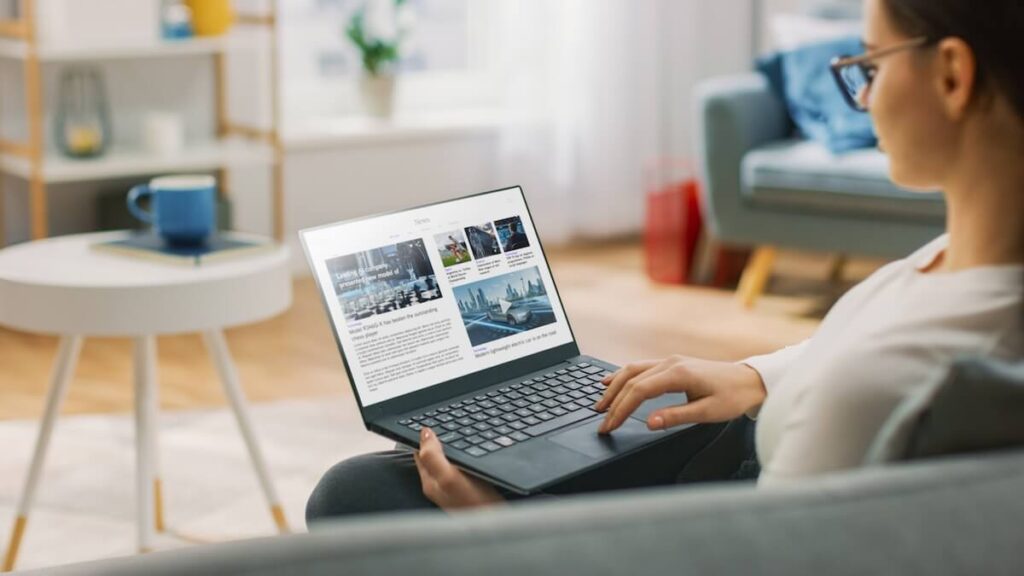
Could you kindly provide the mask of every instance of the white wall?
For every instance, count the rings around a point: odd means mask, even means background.
[[[824,11],[833,13],[837,11],[848,16],[851,12],[856,13],[861,7],[864,0],[762,0],[762,11],[760,27],[760,50],[764,53],[775,48],[771,30],[771,21],[773,16],[782,13],[798,13],[802,12],[817,13]]]
[[[725,74],[741,73],[751,68],[751,46],[750,27],[751,7],[749,0],[732,0],[673,2],[669,0],[666,4],[666,15],[661,32],[666,54],[663,71],[667,96],[664,102],[663,116],[666,120],[666,153],[671,156],[692,160],[694,111],[693,88],[703,79]]]
[[[759,39],[760,39],[759,51],[766,52],[772,49],[773,45],[772,36],[770,26],[772,16],[781,13],[792,13],[797,12],[804,8],[808,0],[762,0],[762,8]]]

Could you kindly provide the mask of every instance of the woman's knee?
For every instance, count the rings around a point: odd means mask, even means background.
[[[307,525],[320,520],[362,514],[431,508],[437,508],[423,494],[412,453],[408,451],[393,450],[356,456],[340,462],[327,471],[314,489],[307,502],[306,513]]]

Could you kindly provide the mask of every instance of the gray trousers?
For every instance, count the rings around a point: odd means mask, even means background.
[[[758,472],[753,440],[754,422],[744,417],[724,424],[700,425],[676,434],[669,439],[548,488],[540,493],[524,497],[498,487],[500,492],[510,501],[540,498],[560,497],[584,493],[714,481],[755,479]],[[306,510],[307,525],[311,527],[319,520],[356,515],[414,510],[441,510],[423,495],[421,484],[411,450],[404,448],[361,455],[340,462],[327,471],[310,496]]]

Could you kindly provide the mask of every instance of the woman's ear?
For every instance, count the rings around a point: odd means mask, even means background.
[[[940,41],[936,50],[936,64],[938,75],[938,88],[940,97],[947,115],[954,120],[962,119],[976,95],[977,91],[977,63],[973,51],[968,44],[961,39],[953,37]]]

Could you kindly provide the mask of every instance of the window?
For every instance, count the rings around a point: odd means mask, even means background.
[[[361,65],[358,52],[345,36],[345,30],[353,14],[364,4],[365,0],[291,0],[282,4],[285,27],[283,32],[289,63],[314,75],[324,78],[351,76],[360,73]],[[415,72],[464,69],[468,67],[469,38],[469,0],[409,0],[409,8],[416,17],[415,25],[406,45],[401,71],[405,73]]]
[[[486,33],[493,21],[492,9],[483,5],[492,3],[467,0],[408,0],[415,20],[412,31],[403,49],[403,60],[399,69],[398,110],[417,111],[486,106],[496,94],[487,79],[493,66],[490,34]],[[281,14],[281,55],[284,107],[286,117],[359,114],[357,82],[362,72],[360,54],[344,33],[353,13],[365,4],[365,0],[287,0],[279,3]]]

